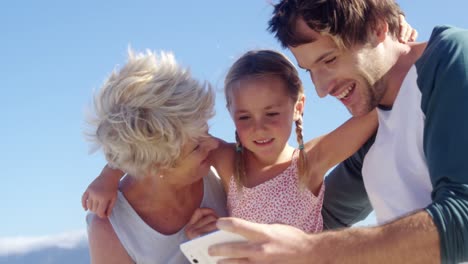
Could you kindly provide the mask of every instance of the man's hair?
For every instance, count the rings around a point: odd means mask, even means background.
[[[326,34],[331,35],[337,44],[343,47],[349,47],[355,44],[361,44],[365,43],[372,32],[383,21],[387,23],[389,27],[389,33],[396,38],[399,33],[399,15],[403,13],[397,3],[393,0],[283,0],[274,6],[273,15],[269,22],[269,31],[274,34],[284,48],[290,46],[294,47],[311,41],[297,32],[296,24],[299,19],[303,19],[310,28],[322,34]]]
[[[112,73],[94,98],[94,117],[90,117],[87,121],[92,127],[92,131],[88,136],[96,145],[96,149],[101,147],[110,166],[138,176],[157,173],[158,169],[173,166],[184,144],[205,135],[207,130],[207,120],[213,116],[214,96],[211,86],[206,83],[200,83],[192,77],[189,71],[179,66],[171,53],[161,52],[160,57],[149,50],[145,53],[135,54],[129,49],[128,61],[121,69]]]

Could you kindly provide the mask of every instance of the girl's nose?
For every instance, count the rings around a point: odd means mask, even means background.
[[[265,130],[265,126],[266,122],[265,124],[264,120],[257,120],[255,123],[255,130]]]

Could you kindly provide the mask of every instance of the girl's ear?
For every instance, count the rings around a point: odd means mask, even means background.
[[[303,114],[305,103],[305,95],[301,95],[299,99],[297,101],[294,108],[294,121],[297,121]]]

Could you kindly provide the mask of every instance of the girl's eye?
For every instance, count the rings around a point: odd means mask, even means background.
[[[271,116],[270,117],[279,115],[279,113],[275,112],[273,113],[267,113],[267,116]]]
[[[237,120],[245,120],[249,119],[249,116],[241,116],[237,118],[239,119]]]
[[[336,59],[336,57],[334,57],[325,61],[324,62],[325,64],[329,64],[333,63]]]

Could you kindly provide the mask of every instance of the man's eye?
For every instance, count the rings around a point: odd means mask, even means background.
[[[267,117],[268,116],[272,117],[270,116],[276,116],[280,114],[276,112],[272,112],[274,113],[267,113]]]
[[[336,59],[336,57],[334,57],[330,59],[324,61],[325,64],[328,64],[333,63]]]
[[[249,116],[241,116],[237,118],[239,119],[237,120],[246,120],[250,118]]]

